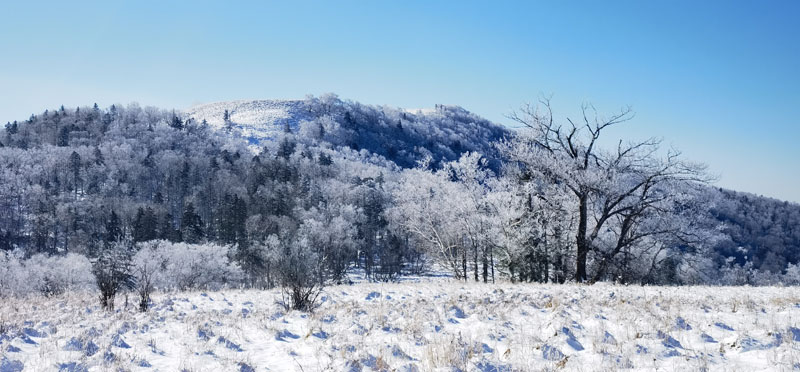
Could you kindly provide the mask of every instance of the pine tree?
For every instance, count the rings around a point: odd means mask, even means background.
[[[156,215],[151,207],[144,208],[139,207],[133,225],[133,241],[138,243],[158,239],[157,230],[157,222]]]
[[[93,153],[96,165],[104,165],[105,161],[104,157],[101,150],[100,151],[99,147],[95,147]]]
[[[56,145],[60,147],[64,147],[69,145],[70,130],[68,126],[64,126],[59,129]]]
[[[226,132],[230,132],[232,130],[233,124],[230,118],[230,114],[228,110],[226,109],[223,114],[223,118],[224,126]]]
[[[320,153],[318,159],[319,164],[323,166],[329,166],[333,164],[333,161],[331,156],[323,153]]]
[[[79,154],[75,151],[73,151],[70,156],[69,160],[70,166],[70,170],[72,174],[72,186],[75,193],[75,197],[77,198],[79,194],[81,181],[80,175],[81,169],[81,158]]]
[[[17,121],[12,122],[14,123],[7,123],[5,129],[6,127],[7,134],[10,135],[16,134],[18,131],[18,125]]]
[[[171,121],[170,122],[170,127],[171,127],[177,130],[182,130],[184,127],[184,123],[182,119],[173,112],[173,116]]]
[[[195,211],[193,204],[191,202],[186,205],[183,213],[181,231],[184,242],[194,244],[201,243],[204,238],[203,224],[200,216]]]
[[[246,234],[247,206],[244,200],[236,195],[226,195],[223,200],[218,226],[219,239],[226,244],[242,245],[247,244]]]
[[[165,213],[159,224],[160,226],[160,239],[167,240],[174,242],[182,242],[182,235],[180,229],[174,228],[174,219],[171,213]]]
[[[106,245],[109,246],[114,242],[118,241],[122,236],[122,229],[120,221],[118,216],[116,212],[112,210],[105,228],[106,231],[105,238]]]
[[[279,144],[278,155],[280,157],[287,159],[295,152],[296,143],[288,138],[289,137],[284,137]]]

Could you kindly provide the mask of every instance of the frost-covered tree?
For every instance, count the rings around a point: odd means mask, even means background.
[[[600,148],[598,140],[607,128],[626,121],[632,117],[630,110],[626,109],[608,118],[599,118],[591,106],[583,106],[583,115],[579,123],[568,118],[564,124],[555,122],[549,100],[542,100],[539,108],[527,106],[510,117],[528,129],[505,145],[504,153],[527,173],[530,182],[542,182],[559,186],[571,197],[574,207],[569,213],[577,220],[573,229],[575,252],[575,282],[592,282],[608,278],[610,268],[616,264],[627,265],[626,261],[658,249],[663,241],[690,246],[699,242],[694,230],[686,230],[691,224],[673,223],[674,212],[689,208],[692,202],[689,193],[692,184],[708,182],[704,166],[682,160],[679,153],[669,150],[663,156],[659,147],[660,141],[653,139],[627,144],[620,141],[616,149],[609,151]]]
[[[491,209],[492,246],[503,274],[512,280],[563,283],[573,271],[571,261],[575,258],[570,249],[572,240],[570,235],[574,221],[568,211],[571,203],[558,188],[528,181],[527,177],[515,167],[508,165],[503,169],[503,176],[493,181],[491,192],[486,196]]]
[[[462,195],[456,193],[457,188],[455,184],[451,183],[440,175],[421,169],[406,170],[393,192],[395,203],[388,213],[392,222],[410,233],[428,255],[434,257],[453,273],[456,278],[466,279],[466,253],[463,249],[462,238],[455,215],[458,201]]]
[[[282,288],[283,302],[287,309],[293,309],[303,311],[309,311],[313,310],[318,296],[324,284],[322,280],[321,263],[324,259],[310,244],[308,237],[300,235],[297,239],[282,242],[279,255],[276,264],[277,277]]]
[[[135,279],[132,269],[133,265],[132,260],[133,253],[132,244],[126,241],[119,241],[112,243],[106,248],[101,251],[99,255],[92,263],[92,271],[95,277],[97,286],[100,291],[100,304],[105,309],[113,311],[115,306],[114,301],[117,293],[122,290],[133,289],[135,284]]]
[[[139,296],[139,310],[143,312],[147,311],[150,305],[151,299],[151,295],[155,288],[158,282],[158,278],[161,273],[167,266],[167,259],[161,253],[158,246],[163,242],[153,241],[141,245],[138,252],[134,255],[132,264],[133,268],[133,275],[135,279],[135,288]]]
[[[479,267],[482,263],[483,280],[488,280],[491,253],[490,220],[490,212],[485,197],[487,191],[484,184],[486,176],[480,168],[480,156],[476,154],[468,154],[461,161],[447,164],[441,169],[434,171],[427,170],[429,164],[422,163],[420,168],[405,171],[397,186],[393,190],[394,205],[388,212],[393,224],[401,227],[413,236],[429,255],[437,258],[458,278],[467,280],[471,261],[475,281],[479,280]]]

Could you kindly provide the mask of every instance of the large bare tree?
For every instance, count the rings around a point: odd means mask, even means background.
[[[660,250],[667,244],[690,244],[700,239],[685,223],[679,223],[670,218],[686,208],[687,192],[692,186],[710,181],[704,166],[682,160],[678,151],[662,150],[658,139],[652,138],[639,142],[626,143],[620,140],[613,151],[602,150],[598,142],[609,127],[628,121],[634,116],[629,107],[607,118],[600,118],[593,106],[583,105],[580,120],[566,119],[565,123],[555,121],[549,99],[541,99],[538,105],[526,105],[509,117],[523,126],[524,130],[504,147],[507,155],[528,173],[532,181],[558,185],[571,197],[574,216],[575,276],[575,282],[593,282],[604,278],[612,264],[621,256],[625,259],[636,253],[649,252],[654,267]],[[587,260],[591,264],[592,274],[587,268]]]

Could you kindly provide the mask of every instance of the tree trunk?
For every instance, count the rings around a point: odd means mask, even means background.
[[[465,246],[462,250],[462,262],[463,276],[466,283],[468,281],[468,277],[467,256],[467,250]]]
[[[493,255],[493,250],[491,250],[490,253],[490,259],[491,273],[492,283],[495,283],[495,273]]]
[[[477,283],[479,280],[479,270],[478,253],[478,249],[477,244],[473,241],[472,246],[473,244],[473,254],[474,268],[473,266],[474,272],[474,279]]]
[[[578,230],[576,236],[577,254],[575,280],[578,283],[582,283],[586,281],[587,277],[586,268],[586,264],[588,249],[588,243],[586,238],[587,232],[587,225],[588,213],[587,209],[588,199],[587,195],[583,194],[579,196],[579,217]]]
[[[482,274],[483,282],[486,283],[488,282],[488,262],[487,249],[485,246],[482,253]]]

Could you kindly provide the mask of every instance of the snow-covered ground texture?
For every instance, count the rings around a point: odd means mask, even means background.
[[[800,292],[796,288],[591,286],[507,284],[465,284],[444,279],[430,281],[326,287],[318,308],[310,314],[282,309],[280,291],[237,290],[155,294],[153,309],[140,314],[118,297],[116,313],[99,310],[95,293],[72,293],[49,298],[6,299],[0,303],[0,371],[115,371],[119,370],[166,371],[520,371],[559,370],[594,371],[636,370],[733,371],[788,370],[800,368]]]
[[[283,131],[284,126],[288,123],[291,128],[296,128],[300,121],[311,118],[302,100],[241,100],[237,101],[218,102],[198,105],[186,110],[186,114],[199,122],[205,120],[211,126],[217,129],[224,129],[226,125],[224,118],[224,112],[228,109],[230,124],[252,143],[257,143],[262,140],[274,138],[277,134]]]

